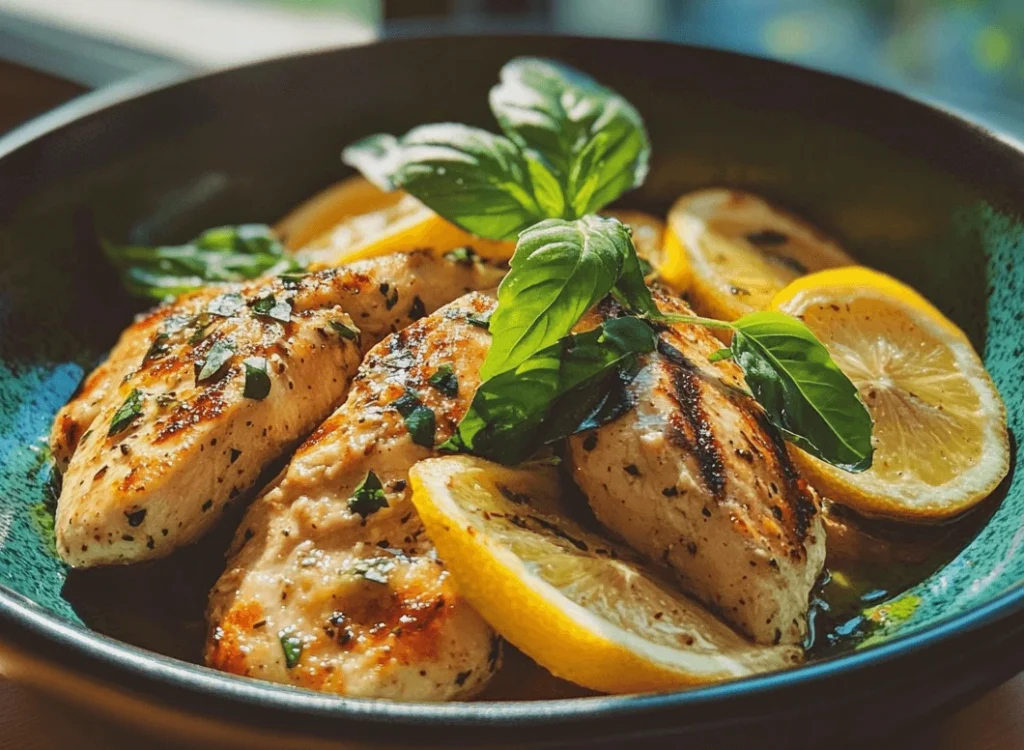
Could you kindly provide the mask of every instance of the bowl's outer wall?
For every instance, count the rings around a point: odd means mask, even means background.
[[[108,349],[134,309],[99,256],[96,234],[118,241],[183,241],[209,225],[274,220],[302,199],[346,174],[337,156],[342,146],[373,131],[400,132],[423,122],[455,120],[493,128],[485,97],[502,64],[519,53],[563,58],[624,93],[645,116],[653,145],[653,168],[645,186],[624,202],[662,212],[682,191],[709,185],[726,185],[763,193],[813,221],[866,263],[911,282],[954,318],[980,347],[1007,403],[1011,428],[1017,430],[1024,410],[1019,374],[1024,358],[1018,325],[1024,317],[1021,214],[1024,210],[1024,156],[1009,145],[946,115],[884,92],[790,67],[705,50],[601,40],[511,37],[446,40],[415,40],[273,62],[189,82],[94,113],[0,159],[0,581],[57,615],[76,617],[61,595],[63,570],[46,549],[38,505],[44,498],[40,457],[51,417],[89,366]],[[903,628],[919,628],[978,606],[1024,580],[1024,491],[1015,480],[986,529],[950,566],[918,589],[923,602]]]

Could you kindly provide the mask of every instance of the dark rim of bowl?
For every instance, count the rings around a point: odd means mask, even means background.
[[[340,697],[227,674],[152,652],[84,628],[50,612],[0,583],[0,622],[4,635],[21,635],[57,648],[67,649],[113,675],[141,679],[143,684],[183,689],[199,697],[228,698],[250,706],[272,707],[324,718],[343,718],[380,725],[453,727],[546,725],[675,709],[824,683],[841,675],[859,673],[930,647],[937,647],[1024,612],[1024,580],[984,604],[927,627],[865,649],[779,672],[688,690],[666,693],[526,701],[411,703]],[[125,101],[151,95],[204,78],[229,75],[236,67],[185,78],[177,71],[161,71],[80,96],[0,137],[0,161],[44,136]],[[754,61],[760,66],[782,69],[821,83],[839,83],[880,99],[903,100],[931,115],[949,120],[968,134],[999,143],[1024,162],[1024,141],[989,128],[973,118],[940,103],[851,79],[790,64],[722,50],[661,42],[586,37],[587,41],[617,45],[687,47],[709,57]],[[283,60],[342,53],[346,50],[377,46],[393,47],[424,41],[424,37],[404,37],[334,50],[318,51],[268,60],[240,67],[270,66]],[[583,39],[559,34],[487,34],[499,40],[561,38],[576,41]],[[447,35],[433,39],[450,43],[482,38]]]

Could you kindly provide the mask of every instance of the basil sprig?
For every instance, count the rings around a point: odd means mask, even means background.
[[[547,215],[573,218],[596,212],[625,192],[642,184],[647,174],[650,148],[641,116],[627,100],[578,71],[555,61],[533,58],[516,58],[501,68],[500,83],[490,91],[490,105],[502,130],[522,151],[527,161],[535,185],[556,184],[557,188],[540,191],[540,195],[551,197],[546,203]]]
[[[664,316],[655,305],[627,227],[617,221],[590,215],[643,181],[648,168],[650,145],[639,113],[623,98],[579,72],[556,62],[521,57],[506,64],[489,102],[504,135],[455,124],[425,125],[401,137],[374,135],[347,148],[342,158],[384,189],[403,188],[444,217],[474,234],[491,239],[518,239],[510,271],[498,289],[498,307],[488,323],[493,342],[481,370],[482,382],[466,415],[444,449],[468,451],[510,464],[521,460],[545,442],[610,421],[625,409],[624,388],[641,354],[654,350],[650,324],[676,322],[731,329],[731,347],[713,354],[712,361],[732,356],[743,371],[750,391],[787,439],[823,460],[850,471],[863,471],[871,464],[871,420],[853,385],[834,363],[825,348],[802,323],[777,313],[758,313],[730,323],[691,316]],[[585,334],[570,334],[587,310],[611,293],[630,315]],[[624,338],[611,334],[621,328],[635,334]]]
[[[466,415],[457,427],[455,435],[440,447],[443,451],[467,451],[508,465],[527,459],[541,445],[550,443],[574,433],[602,400],[611,379],[634,369],[638,355],[654,351],[657,337],[649,324],[634,316],[608,320],[593,330],[567,336],[532,355],[517,366],[483,382],[477,391]],[[579,420],[566,419],[567,414],[578,414]]]
[[[124,286],[132,295],[155,300],[165,300],[212,283],[236,282],[267,275],[274,275],[301,270],[301,263],[287,256],[284,247],[267,226],[256,224],[219,227],[205,231],[189,243],[173,246],[103,245],[104,253],[118,271]]]
[[[554,61],[519,57],[503,67],[501,82],[491,91],[491,107],[505,135],[496,135],[478,128],[450,123],[419,126],[400,138],[380,133],[361,140],[343,150],[343,160],[363,173],[365,177],[386,190],[402,188],[447,219],[474,234],[488,239],[509,240],[544,218],[575,219],[596,211],[644,181],[651,147],[639,114],[625,99],[581,73]]]

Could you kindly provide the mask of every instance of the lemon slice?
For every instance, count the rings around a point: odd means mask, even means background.
[[[798,451],[794,452],[808,480],[830,498],[868,516],[894,517],[904,520],[937,521],[960,514],[992,493],[1009,469],[1009,445],[1004,405],[989,375],[964,333],[916,291],[881,273],[855,267],[822,272],[801,278],[777,294],[771,307],[801,318],[826,346],[836,363],[852,379],[874,420],[873,441],[875,450],[872,468],[861,474],[849,474]]]
[[[289,248],[313,270],[336,266],[398,252],[426,249],[441,253],[466,245],[483,257],[503,260],[511,257],[516,244],[478,238],[445,220],[411,196],[401,191],[384,192],[361,177],[354,177],[325,190],[297,208],[276,226],[275,230]]]
[[[509,469],[480,459],[460,456],[423,460],[410,471],[414,504],[461,592],[495,630],[553,674],[592,689],[614,693],[665,690],[782,669],[800,661],[800,649],[784,646],[763,647],[751,644],[691,600],[662,583],[639,563],[635,554],[585,530],[566,517],[560,503],[557,473],[550,467]]]
[[[807,273],[855,263],[842,249],[807,224],[754,195],[725,189],[707,189],[683,195],[673,206],[668,215],[668,238],[665,242],[670,258],[666,275],[678,282],[688,282],[692,304],[700,314],[726,320],[733,320],[745,314],[767,308],[773,296],[791,281]]]

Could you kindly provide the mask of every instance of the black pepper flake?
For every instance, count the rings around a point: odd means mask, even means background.
[[[426,314],[425,305],[419,296],[415,296],[411,305],[409,315],[410,319],[414,321],[423,318]]]
[[[243,451],[233,448],[230,451],[230,463],[234,463],[241,455]]]
[[[710,518],[712,514],[710,510],[706,505],[702,509],[702,515],[707,518]]]
[[[134,540],[134,536],[126,534],[122,535],[121,539],[126,542],[133,542]]]
[[[597,445],[598,439],[596,433],[591,432],[583,441],[582,446],[585,451],[591,451],[595,449]]]
[[[206,512],[212,507],[213,503],[212,499],[208,499],[202,506],[201,508],[203,512]]]
[[[148,549],[153,550],[155,547],[155,541],[153,536],[148,536],[146,545]]]
[[[143,523],[147,513],[147,509],[143,508],[134,511],[125,513],[129,526],[133,527],[137,527]]]
[[[624,467],[625,471],[632,476],[636,477],[640,476],[640,471],[638,467],[634,464],[629,464]]]
[[[466,681],[470,676],[473,670],[468,670],[463,672],[458,673],[455,678],[455,684],[459,686],[463,686]]]
[[[666,497],[674,497],[678,495],[678,489],[674,486],[669,487],[662,488],[662,495]]]

